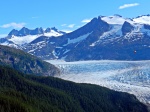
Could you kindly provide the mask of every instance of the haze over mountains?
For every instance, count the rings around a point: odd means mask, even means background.
[[[150,40],[150,15],[144,15],[133,19],[129,18],[124,18],[118,14],[113,16],[101,16],[94,18],[88,23],[80,28],[72,32],[67,34],[61,31],[59,31],[55,28],[49,28],[45,30],[41,28],[37,28],[34,30],[30,30],[27,28],[23,28],[19,31],[13,30],[9,33],[7,37],[0,39],[1,45],[7,45],[15,47],[23,50],[34,55],[39,57],[43,59],[62,59],[68,61],[91,60],[100,60],[104,59],[115,60],[146,60],[150,59],[150,44],[149,46]]]

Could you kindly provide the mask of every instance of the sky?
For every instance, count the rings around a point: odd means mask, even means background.
[[[111,16],[115,14],[118,14],[126,18],[134,18],[141,15],[145,15],[150,14],[150,0],[113,0],[115,1],[109,0],[0,0],[0,37],[3,37],[7,35],[12,29],[16,29],[18,30],[22,28],[22,27],[26,27],[30,29],[34,29],[38,27],[46,28],[49,27],[55,27],[59,30],[66,31],[72,31],[82,26],[91,20],[92,18],[100,16],[100,15],[105,16]]]

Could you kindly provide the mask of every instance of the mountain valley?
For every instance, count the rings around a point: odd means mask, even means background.
[[[132,94],[133,94],[141,101],[145,103],[150,104],[150,66],[149,68],[150,61],[118,61],[112,60],[86,61],[69,62],[59,61],[54,61],[50,60],[49,62],[47,59],[47,63],[48,62],[55,65],[56,66],[60,69],[61,75],[54,77],[59,77],[59,78],[75,82],[80,83],[87,83],[99,85],[105,87],[118,91],[126,92]]]

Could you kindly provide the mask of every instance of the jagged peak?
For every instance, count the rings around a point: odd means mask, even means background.
[[[48,28],[50,27],[46,28],[47,29],[43,32],[47,33],[52,31],[52,30],[56,32],[60,32],[61,31],[57,31],[59,30],[55,27]]]
[[[33,30],[43,30],[43,28],[42,27],[38,27]]]
[[[27,29],[29,28],[23,27],[20,29]]]
[[[15,29],[12,29],[8,35],[9,36],[18,34],[19,31]]]
[[[94,18],[88,23],[95,23],[102,22],[106,22],[102,20],[102,16],[99,16]]]
[[[121,28],[122,32],[122,34],[125,35],[133,30],[134,28],[129,22],[125,21],[122,26],[122,30]]]
[[[47,33],[51,31],[51,27],[50,29],[49,27],[45,29],[45,33]]]
[[[25,31],[29,31],[29,29],[25,27],[23,27],[18,31],[20,32]]]
[[[123,24],[123,25],[127,24],[128,25],[132,25],[127,21],[126,20]]]
[[[57,31],[59,30],[55,27],[52,27],[51,30]]]
[[[114,16],[121,17],[122,17],[122,16],[118,14],[114,14]]]

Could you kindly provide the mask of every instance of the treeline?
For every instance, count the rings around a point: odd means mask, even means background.
[[[10,68],[8,67],[0,66],[0,112],[147,112],[147,107],[143,104],[138,101],[134,95],[131,95],[126,93],[118,92],[102,87],[94,85],[86,84],[79,84],[67,81],[52,77],[46,77],[30,75],[26,75]]]

